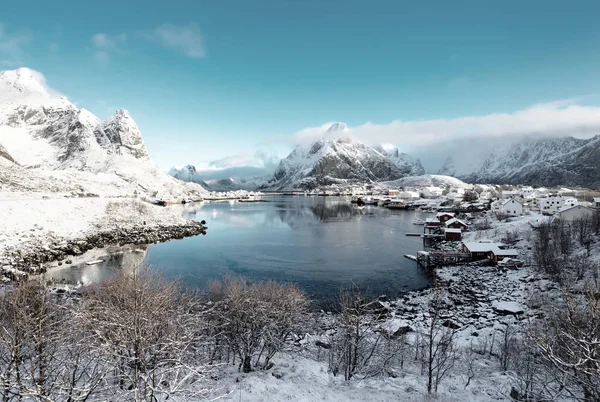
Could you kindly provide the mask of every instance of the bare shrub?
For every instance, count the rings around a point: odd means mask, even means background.
[[[121,273],[86,291],[84,295],[79,319],[87,332],[93,335],[90,347],[97,351],[111,369],[111,375],[107,376],[108,392],[119,399],[150,400],[161,400],[177,395],[200,397],[205,391],[200,387],[193,386],[206,375],[207,368],[200,353],[202,341],[200,331],[203,325],[200,303],[195,296],[182,291],[175,282],[169,282],[144,269],[131,275]]]
[[[244,372],[250,372],[253,366],[265,369],[270,367],[270,361],[275,354],[283,348],[286,341],[291,334],[301,329],[301,322],[308,306],[308,299],[300,288],[293,284],[279,283],[272,281],[250,283],[240,280],[227,280],[221,283],[215,282],[211,284],[211,290],[216,293],[212,297],[216,299],[221,298],[216,307],[213,314],[221,329],[222,336],[226,341],[231,350],[241,360],[240,367]]]
[[[390,369],[393,362],[400,356],[400,365],[403,365],[403,360],[405,343],[402,334],[392,334],[380,328],[379,323],[385,315],[381,305],[377,300],[369,301],[364,298],[358,288],[341,292],[339,299],[340,313],[340,324],[337,333],[332,336],[329,357],[329,371],[336,375],[343,373],[345,381],[357,377],[366,378],[378,375]]]

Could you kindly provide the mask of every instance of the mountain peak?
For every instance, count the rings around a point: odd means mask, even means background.
[[[52,99],[59,99],[60,95],[50,90],[46,84],[44,76],[40,73],[31,69],[23,67],[16,70],[12,70],[0,71],[0,103],[8,102],[29,103],[33,101],[46,101]]]
[[[346,124],[341,122],[334,122],[326,131],[326,133],[332,133],[339,132],[343,132],[348,130],[348,128]]]

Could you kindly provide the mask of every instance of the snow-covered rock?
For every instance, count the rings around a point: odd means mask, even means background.
[[[148,160],[149,156],[144,144],[142,136],[136,124],[127,111],[123,109],[119,109],[111,117],[97,125],[94,131],[98,142],[106,149],[110,152],[118,153],[125,152],[130,154],[137,159]]]
[[[204,189],[211,190],[210,186],[202,179],[196,169],[194,165],[187,165],[183,167],[174,167],[169,170],[169,174],[175,178],[182,181],[195,183],[200,184]]]
[[[10,168],[11,174],[21,174],[8,181],[19,188],[35,188],[35,176],[40,178],[39,189],[54,189],[61,188],[67,191],[77,188],[96,193],[99,189],[112,193],[129,194],[138,193],[169,198],[178,198],[191,192],[198,194],[207,193],[200,186],[180,182],[160,170],[150,159],[141,134],[136,124],[127,111],[121,109],[103,122],[87,110],[78,108],[64,97],[50,89],[45,83],[43,75],[31,69],[22,68],[17,70],[0,72],[0,155],[2,160],[9,160],[27,169]],[[14,190],[3,183],[1,190]],[[3,163],[0,168],[7,170],[9,166]]]
[[[280,163],[272,178],[266,186],[275,189],[314,188],[318,186],[340,183],[363,182],[375,182],[398,179],[404,176],[403,172],[389,159],[373,148],[354,140],[347,138],[328,138],[327,133],[331,130],[336,132],[343,131],[345,126],[335,122],[326,132],[324,138],[315,141],[308,147],[299,145],[284,159]]]
[[[600,135],[589,139],[579,139],[571,137],[547,139],[525,139],[515,144],[491,152],[484,160],[480,167],[473,172],[459,176],[465,181],[477,183],[514,184],[526,184],[551,186],[556,185],[570,185],[592,187],[600,186],[600,166],[597,161],[600,157]]]
[[[437,173],[439,175],[450,176],[454,176],[456,173],[456,168],[454,160],[452,156],[449,156],[444,162],[442,166]]]
[[[419,159],[413,157],[406,153],[400,152],[397,147],[390,144],[384,144],[374,148],[379,152],[388,157],[405,175],[414,176],[424,175],[425,171]]]
[[[400,179],[381,183],[384,187],[412,187],[416,188],[433,187],[431,186],[444,188],[448,186],[459,188],[466,188],[471,187],[471,185],[451,176],[437,175],[428,175],[410,176],[404,177]]]

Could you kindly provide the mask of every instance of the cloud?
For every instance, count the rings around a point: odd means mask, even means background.
[[[124,33],[116,35],[109,35],[105,33],[96,33],[91,37],[92,48],[94,59],[101,64],[108,64],[110,60],[110,55],[114,53],[125,53],[123,47],[127,40],[127,35]]]
[[[511,113],[496,113],[478,116],[468,116],[451,119],[445,119],[394,121],[387,124],[376,124],[368,122],[350,129],[342,134],[369,144],[391,143],[408,147],[426,146],[456,140],[496,138],[511,138],[526,135],[545,137],[572,136],[582,138],[587,138],[600,133],[600,107],[577,104],[574,100],[562,100],[553,102],[539,104]],[[307,142],[323,136],[324,129],[329,123],[322,126],[301,130],[292,137],[296,142]]]
[[[165,47],[176,51],[183,54],[188,57],[193,58],[203,58],[206,54],[206,49],[204,43],[204,39],[197,24],[190,21],[188,25],[180,26],[169,24],[164,24],[155,29],[152,33],[146,34],[143,36]]]
[[[236,167],[251,167],[260,168],[271,167],[277,165],[280,159],[277,153],[260,150],[253,152],[245,152],[229,156],[209,162],[209,168],[218,169],[222,169]]]
[[[33,39],[33,35],[31,31],[27,29],[16,32],[8,32],[4,23],[0,22],[0,57],[2,57],[2,62],[7,65],[10,63],[21,65],[20,59],[26,56],[25,47],[30,44]]]

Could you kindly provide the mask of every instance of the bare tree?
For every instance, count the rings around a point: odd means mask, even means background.
[[[203,325],[201,305],[198,298],[181,290],[176,283],[167,281],[143,268],[132,275],[120,274],[85,292],[79,319],[87,332],[93,336],[91,346],[112,370],[112,374],[107,379],[107,391],[122,400],[131,399],[136,401],[165,399],[177,395],[183,398],[197,398],[205,393],[204,387],[194,386],[204,378],[208,369],[201,354],[203,340],[200,334]]]
[[[329,358],[329,369],[335,375],[343,372],[345,380],[350,380],[357,376],[364,378],[375,376],[389,369],[397,357],[402,355],[404,344],[401,334],[391,334],[380,328],[379,323],[385,315],[385,311],[381,308],[381,304],[376,300],[369,301],[364,298],[358,288],[354,287],[350,290],[342,291],[339,298],[340,314],[340,323],[337,333],[332,337]]]
[[[553,308],[548,318],[542,327],[537,330],[534,337],[534,342],[555,381],[560,385],[560,389],[568,393],[571,398],[584,401],[595,401],[600,400],[600,300],[596,294],[592,293],[580,296],[565,292],[565,302],[563,306]]]
[[[427,347],[427,351],[425,355],[425,360],[427,380],[427,389],[429,394],[433,390],[437,392],[439,384],[449,371],[454,365],[458,357],[454,339],[455,330],[443,325],[440,316],[443,307],[442,290],[435,285],[429,307],[430,313],[430,319],[425,338]]]

